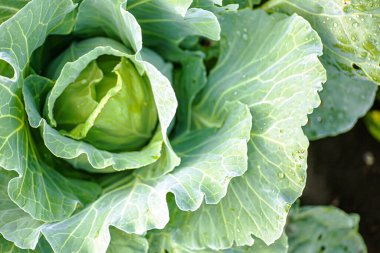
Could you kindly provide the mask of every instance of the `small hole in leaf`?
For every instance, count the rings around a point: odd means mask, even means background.
[[[0,60],[0,75],[11,79],[12,78],[14,77],[14,70],[13,68],[8,62],[1,59]]]
[[[324,252],[326,248],[324,245],[322,247],[321,245],[320,252]]]
[[[357,70],[358,70],[362,69],[357,65],[355,63],[351,65],[353,66],[352,67]]]

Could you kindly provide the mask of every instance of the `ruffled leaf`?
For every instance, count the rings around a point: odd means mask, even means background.
[[[354,76],[350,77],[331,66],[326,65],[327,73],[327,81],[323,86],[324,88],[320,95],[322,102],[320,106],[309,116],[309,122],[304,128],[304,130],[310,140],[314,140],[329,136],[334,136],[349,130],[354,126],[358,118],[363,117],[373,104],[377,90],[377,85],[371,81],[361,80]]]
[[[368,252],[362,237],[358,232],[359,217],[355,214],[347,214],[335,207],[313,207],[309,206],[294,210],[289,219],[289,225],[287,228],[287,234],[289,238],[289,252],[299,253],[310,252],[317,252],[321,251],[331,253],[335,252],[362,253]]]
[[[142,234],[148,230],[155,228],[162,229],[170,219],[166,202],[166,196],[168,192],[175,193],[177,206],[184,210],[194,210],[200,207],[204,195],[207,203],[217,203],[225,194],[228,184],[232,177],[240,176],[246,170],[247,162],[247,147],[246,143],[249,137],[252,119],[247,108],[241,104],[229,105],[230,111],[226,111],[226,119],[221,129],[205,129],[182,137],[174,142],[176,152],[181,153],[182,160],[181,164],[168,174],[146,181],[136,169],[135,175],[125,178],[124,185],[106,193],[85,209],[68,219],[45,227],[43,233],[56,253],[76,251],[105,252],[111,238],[107,227],[112,225],[125,232],[130,233]],[[190,141],[192,145],[183,145],[184,141]]]
[[[301,0],[288,1],[284,0],[270,0],[262,8],[270,12],[278,11],[290,14],[296,13],[308,20],[321,37],[324,47],[324,52],[322,60],[328,72],[328,81],[326,85],[326,90],[321,95],[323,107],[317,109],[310,119],[310,126],[304,127],[310,139],[317,139],[342,133],[348,131],[373,103],[373,97],[376,91],[375,85],[370,82],[380,84],[380,34],[379,30],[380,20],[380,8],[377,0],[362,1],[320,0],[305,1]],[[357,94],[351,94],[354,89]]]
[[[13,242],[17,247],[25,249],[34,249],[36,246],[39,239],[40,232],[45,223],[33,219],[29,214],[25,212],[21,209],[9,198],[7,190],[7,186],[9,181],[14,177],[13,173],[4,170],[0,170],[0,233],[8,240]]]
[[[221,54],[215,67],[211,72],[206,86],[200,95],[198,103],[194,106],[193,117],[196,126],[219,124],[215,115],[226,105],[226,101],[240,101],[249,107],[253,120],[248,152],[249,162],[248,171],[242,176],[232,180],[226,196],[216,205],[202,205],[200,209],[192,213],[178,212],[173,215],[172,231],[175,241],[192,249],[206,248],[221,249],[232,247],[233,243],[239,246],[244,245],[252,245],[254,241],[251,234],[267,243],[273,243],[282,233],[290,206],[301,194],[305,184],[308,141],[301,128],[307,122],[307,116],[320,102],[317,92],[321,89],[321,84],[326,78],[324,69],[318,59],[322,52],[322,44],[317,34],[304,19],[296,15],[289,17],[277,14],[270,16],[261,11],[244,10],[237,13],[229,13],[221,17],[222,35],[220,50]]]
[[[191,35],[203,36],[213,40],[219,40],[220,36],[220,26],[216,17],[212,12],[198,8],[189,8],[192,2],[191,0],[182,1],[172,0],[168,1],[164,0],[146,1],[128,0],[127,10],[131,12],[136,18],[141,27],[145,46],[152,48],[157,52],[171,60],[179,60],[179,55],[181,55],[181,51],[178,46],[183,39]]]
[[[42,149],[37,149],[36,143],[37,141],[31,133],[27,123],[20,87],[22,83],[22,73],[32,52],[41,45],[48,34],[55,31],[67,13],[73,10],[74,6],[71,1],[52,1],[34,0],[10,19],[0,26],[0,58],[6,61],[14,68],[15,76],[11,79],[0,76],[0,102],[4,107],[0,114],[0,122],[2,126],[0,133],[0,166],[7,170],[14,170],[20,175],[12,179],[8,185],[8,192],[10,197],[21,209],[30,214],[33,218],[45,221],[51,221],[60,220],[69,216],[79,207],[84,205],[79,196],[81,191],[92,191],[91,197],[96,196],[100,189],[90,182],[82,182],[80,187],[77,183],[63,177],[48,164],[44,161],[49,154],[41,154]],[[78,195],[73,191],[79,191]]]
[[[0,3],[0,24],[12,17],[14,15],[29,2],[31,1],[29,0],[1,0]]]

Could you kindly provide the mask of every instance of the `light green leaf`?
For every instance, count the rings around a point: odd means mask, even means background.
[[[11,242],[6,240],[0,235],[0,252],[5,253],[53,253],[53,252],[51,248],[47,242],[42,237],[38,244],[35,250],[27,249],[21,249],[19,248]]]
[[[153,231],[148,233],[147,237],[149,241],[149,253],[213,253],[218,253],[216,252],[225,253],[252,253],[250,252],[259,253],[288,253],[288,247],[287,238],[285,234],[284,234],[275,242],[269,246],[260,240],[255,238],[255,243],[253,246],[237,247],[233,247],[228,249],[222,250],[203,249],[199,250],[194,250],[186,248],[182,245],[177,243],[171,238],[171,234],[164,230],[162,231]]]
[[[4,22],[10,18],[14,15],[29,2],[31,1],[29,0],[1,0],[0,3],[0,24]]]
[[[33,137],[27,124],[23,103],[19,88],[22,84],[22,74],[31,54],[43,41],[48,33],[53,31],[61,21],[74,7],[71,1],[52,1],[34,0],[6,22],[0,26],[0,57],[12,65],[15,71],[13,80],[0,76],[0,103],[4,106],[0,113],[0,123],[2,127],[0,133],[0,166],[7,170],[14,170],[20,175],[9,181],[8,188],[8,193],[10,197],[21,209],[30,214],[33,218],[46,221],[55,221],[68,217],[78,208],[85,204],[81,198],[82,192],[91,192],[89,198],[95,198],[100,188],[89,182],[82,182],[80,186],[65,178],[52,168],[50,163],[44,161],[49,155],[44,153],[42,148],[37,149],[35,145],[38,140]],[[73,191],[74,187],[78,194]]]
[[[16,246],[11,242],[6,240],[0,235],[0,252],[7,253],[31,253],[34,251],[30,250],[25,250],[21,249]]]
[[[77,22],[75,29],[75,33],[82,36],[91,37],[106,35],[108,37],[121,40],[126,45],[136,52],[140,51],[142,48],[142,38],[141,29],[134,16],[129,12],[125,10],[127,0],[84,0],[80,5]]]
[[[176,152],[182,159],[181,165],[175,169],[174,174],[173,186],[170,187],[176,198],[177,205],[183,210],[194,210],[200,206],[204,194],[207,203],[216,205],[225,195],[231,179],[242,175],[247,169],[247,143],[249,139],[249,135],[252,125],[252,118],[247,107],[239,103],[227,105],[227,111],[229,115],[225,121],[221,129],[205,129],[193,131],[183,135],[177,138],[172,142]]]
[[[313,207],[303,207],[291,214],[288,227],[287,225],[287,234],[289,238],[289,252],[294,253],[310,253],[319,252],[334,253],[338,252],[357,253],[366,253],[367,251],[363,239],[358,232],[359,215],[353,214],[347,214],[335,207]]]
[[[107,253],[146,253],[148,250],[148,243],[146,239],[144,237],[132,234],[127,234],[117,229],[111,227],[110,231],[111,235],[111,239],[110,244],[107,250]]]
[[[142,234],[152,228],[162,229],[169,220],[168,208],[166,202],[166,196],[168,192],[174,193],[177,205],[183,210],[194,210],[200,207],[204,195],[207,203],[215,203],[223,197],[227,189],[228,183],[233,177],[239,176],[246,170],[247,162],[247,147],[246,143],[249,137],[252,119],[247,108],[240,104],[231,104],[226,112],[225,121],[221,129],[207,129],[189,133],[174,141],[176,152],[181,153],[182,162],[173,172],[154,179],[145,180],[141,177],[138,169],[133,176],[124,178],[123,184],[114,182],[122,186],[102,195],[99,199],[82,211],[68,219],[45,227],[43,233],[56,253],[81,251],[86,252],[105,252],[109,243],[110,238],[108,227],[113,226],[127,233]],[[184,146],[184,140],[192,144]]]
[[[39,238],[40,232],[43,226],[43,222],[35,220],[27,213],[18,207],[9,197],[7,190],[8,182],[15,176],[13,173],[0,169],[0,233],[8,240],[13,242],[17,247],[27,249],[34,249],[36,246]]]
[[[48,34],[58,32],[61,23],[65,16],[73,10],[75,6],[73,4],[70,0],[65,0],[61,1],[55,0],[51,1],[43,0],[36,0],[28,4],[7,22],[1,24],[0,29],[0,59],[7,61],[12,66],[16,73],[15,77],[11,80],[17,81],[25,67],[33,51],[42,44]],[[3,78],[0,72],[0,82]]]
[[[313,0],[309,1],[297,0],[270,0],[262,8],[270,12],[280,11],[289,14],[296,13],[307,19],[320,36],[324,45],[324,52],[322,60],[328,72],[328,81],[325,85],[326,89],[321,95],[323,107],[317,110],[310,118],[310,126],[304,127],[310,139],[317,139],[342,133],[348,131],[372,104],[375,91],[375,85],[368,82],[380,83],[380,34],[379,30],[380,20],[380,7],[376,0],[361,1],[355,0],[351,1],[333,0]]]
[[[213,40],[218,40],[220,37],[220,26],[216,17],[212,12],[198,8],[188,8],[192,2],[191,0],[180,1],[174,0],[167,1],[167,0],[142,1],[136,0],[128,0],[127,10],[131,12],[136,18],[141,27],[145,46],[152,48],[157,52],[172,60],[178,60],[181,51],[178,47],[179,43],[186,37],[192,35],[203,36]]]
[[[285,233],[283,233],[280,238],[270,245],[268,245],[261,240],[256,238],[253,246],[238,247],[234,247],[230,249],[225,250],[222,252],[229,253],[252,253],[250,252],[259,253],[287,253],[288,251],[288,239]]]
[[[320,95],[322,101],[321,106],[314,110],[312,114],[309,117],[309,122],[304,128],[304,130],[310,140],[314,140],[329,136],[333,136],[350,130],[355,124],[357,119],[365,115],[365,114],[373,104],[377,89],[377,85],[371,81],[361,80],[354,76],[350,77],[329,65],[326,65],[328,81],[324,84],[324,88]]]
[[[48,221],[60,220],[69,216],[79,207],[84,205],[87,201],[83,202],[79,196],[83,191],[89,194],[90,199],[94,199],[99,192],[99,188],[91,182],[82,182],[79,186],[77,182],[71,181],[65,178],[52,168],[51,165],[44,161],[49,156],[42,148],[37,149],[36,145],[36,141],[31,134],[26,122],[24,111],[24,107],[19,96],[10,89],[16,86],[7,87],[6,84],[0,84],[0,102],[9,106],[7,111],[1,116],[1,120],[7,122],[1,130],[0,135],[2,139],[1,152],[1,166],[8,170],[14,170],[20,175],[14,178],[9,182],[8,191],[10,198],[22,209],[30,214],[33,218]]]
[[[279,11],[290,14],[296,13],[307,19],[320,36],[324,45],[324,54],[323,59],[327,64],[335,66],[338,70],[349,74],[352,73],[359,77],[380,83],[380,35],[379,31],[380,19],[380,7],[374,8],[378,0],[367,0],[367,9],[356,1],[352,1],[330,0],[313,0],[309,1],[297,0],[271,0],[264,5],[263,9],[269,11]],[[353,65],[356,65],[359,69],[355,69]]]
[[[270,16],[261,11],[244,10],[237,13],[228,13],[221,18],[222,29],[220,51],[221,55],[215,68],[211,70],[207,85],[201,93],[199,101],[194,107],[193,116],[196,125],[214,125],[219,123],[215,117],[227,101],[240,101],[248,105],[252,114],[253,122],[248,152],[249,160],[248,170],[243,176],[232,180],[227,194],[218,205],[204,205],[194,213],[178,213],[175,217],[173,226],[179,229],[173,230],[175,241],[193,249],[208,247],[215,249],[227,248],[233,245],[253,245],[252,235],[261,239],[266,243],[273,243],[282,233],[290,206],[301,194],[305,184],[308,140],[304,135],[301,128],[307,122],[307,116],[319,103],[318,91],[325,80],[325,72],[318,58],[322,51],[322,44],[317,34],[304,19],[296,15],[289,17],[277,14]]]

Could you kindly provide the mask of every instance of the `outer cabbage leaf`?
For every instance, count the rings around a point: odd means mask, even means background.
[[[310,126],[304,127],[310,139],[316,139],[347,132],[372,104],[374,95],[376,91],[375,85],[368,82],[380,83],[380,34],[379,30],[380,20],[380,7],[377,0],[362,1],[320,0],[305,1],[301,0],[270,0],[261,8],[271,12],[278,11],[290,14],[296,13],[307,19],[320,36],[324,45],[324,53],[322,60],[329,73],[326,91],[321,94],[323,106],[317,109],[310,119]],[[336,115],[340,116],[338,120],[330,115]],[[353,95],[352,90],[360,92]]]
[[[0,133],[0,166],[7,170],[15,170],[19,175],[8,183],[8,192],[11,199],[22,209],[28,213],[34,218],[46,221],[55,221],[69,216],[79,207],[85,204],[81,198],[82,192],[90,193],[89,198],[96,196],[100,190],[95,185],[89,182],[81,182],[81,184],[65,178],[51,168],[50,164],[44,162],[40,157],[49,157],[35,147],[36,141],[32,135],[26,121],[24,107],[20,93],[20,87],[22,83],[22,72],[25,68],[31,54],[43,41],[47,34],[56,32],[62,24],[63,17],[75,7],[71,1],[51,1],[35,0],[26,6],[10,19],[0,26],[0,58],[8,62],[13,67],[15,75],[12,79],[0,76],[0,102],[3,106],[0,115],[2,127]]]
[[[380,17],[380,8],[376,0],[368,0],[366,6],[357,1],[326,0],[313,0],[309,1],[295,0],[271,0],[264,5],[263,9],[270,11],[279,11],[287,13],[297,13],[309,21],[312,26],[320,35],[324,45],[324,54],[323,58],[326,63],[334,66],[340,71],[348,73],[352,73],[359,77],[362,77],[371,81],[380,82],[380,35],[379,31]],[[354,69],[353,65],[356,65],[358,69]]]
[[[182,52],[177,45],[187,36],[194,35],[203,36],[213,40],[218,40],[220,35],[220,26],[216,17],[212,12],[198,8],[189,8],[193,0],[178,1],[174,0],[169,1],[165,0],[146,1],[128,0],[127,10],[131,12],[136,18],[142,29],[144,45],[154,49],[157,52],[171,60],[178,60]]]
[[[97,35],[105,35],[110,38],[119,39],[126,45],[136,52],[142,50],[142,38],[140,26],[133,15],[125,9],[128,0],[84,0],[80,5],[77,22],[75,29],[75,33],[82,36],[89,36],[93,37]]]
[[[171,237],[171,233],[166,233],[164,229],[164,231],[155,231],[148,233],[147,238],[149,242],[149,253],[207,253],[214,253],[218,252],[223,253],[248,253],[252,252],[257,253],[284,253],[288,252],[288,244],[286,235],[284,234],[276,241],[272,244],[268,246],[258,238],[253,246],[237,247],[233,247],[229,249],[223,250],[215,250],[209,249],[197,250],[193,250],[186,248],[182,245],[177,243]]]
[[[56,253],[73,251],[96,252],[106,252],[110,239],[108,227],[112,225],[127,233],[143,234],[147,230],[155,228],[162,229],[167,223],[169,219],[166,198],[168,192],[174,193],[177,205],[183,210],[195,210],[201,205],[204,195],[207,203],[216,203],[223,197],[227,189],[228,184],[232,177],[240,176],[247,168],[247,145],[252,119],[248,110],[243,104],[231,104],[225,114],[225,121],[221,129],[206,129],[184,135],[173,141],[173,147],[181,156],[182,160],[181,164],[168,174],[148,180],[138,170],[132,175],[125,178],[124,184],[114,183],[121,185],[103,195],[84,210],[65,220],[45,227],[43,233]],[[183,145],[184,141],[191,142],[191,145]]]
[[[0,235],[0,252],[5,253],[48,253],[52,252],[52,250],[48,243],[43,239],[40,240],[37,246],[34,250],[28,249],[21,249],[16,246],[11,242],[6,240]]]
[[[110,244],[107,250],[107,253],[146,253],[148,250],[148,246],[149,248],[148,242],[144,237],[136,235],[131,234],[127,234],[117,229],[111,227],[110,231],[111,235],[111,239]]]
[[[226,101],[240,101],[248,105],[253,119],[248,155],[249,159],[249,170],[242,176],[232,180],[227,194],[218,205],[204,205],[194,213],[186,212],[174,212],[171,225],[173,236],[178,243],[192,249],[210,248],[215,249],[230,248],[234,243],[239,246],[253,244],[252,234],[267,243],[273,243],[282,233],[290,206],[300,195],[305,185],[306,153],[308,142],[302,131],[301,126],[307,123],[307,116],[319,103],[318,91],[325,80],[325,72],[318,58],[322,51],[322,44],[317,34],[304,19],[296,15],[289,17],[282,15],[268,15],[261,11],[244,10],[237,13],[229,13],[221,17],[222,37],[220,48],[221,55],[214,69],[211,70],[207,83],[194,107],[193,116],[195,126],[219,124],[215,116],[225,105]]]
[[[314,110],[314,111],[309,117],[309,122],[304,128],[304,130],[310,140],[322,138],[326,136],[335,135],[348,131],[353,127],[357,119],[365,115],[374,102],[377,89],[377,85],[375,83],[365,80],[361,80],[354,76],[349,76],[339,71],[334,67],[329,65],[326,65],[328,81],[324,84],[324,88],[320,95],[322,101],[321,106]]]
[[[146,46],[152,47],[162,54],[175,59],[180,50],[177,46],[186,36],[193,35],[198,35],[207,37],[211,39],[219,39],[220,27],[215,15],[211,12],[197,8],[189,8],[193,0],[180,1],[170,0],[141,1],[129,0],[106,1],[90,0],[84,0],[81,4],[78,16],[78,23],[75,30],[76,34],[83,36],[106,35],[109,37],[119,39],[136,52],[142,50],[142,35]],[[97,16],[92,14],[97,12]]]
[[[22,210],[9,198],[7,190],[7,186],[9,181],[14,177],[13,173],[4,170],[0,170],[0,233],[8,240],[13,242],[17,247],[27,249],[34,249],[36,246],[39,238],[40,232],[42,228],[44,223],[40,221],[35,220],[27,213]]]
[[[12,81],[17,81],[25,67],[33,51],[42,44],[47,35],[61,32],[62,22],[65,16],[75,8],[71,1],[65,0],[58,3],[52,1],[48,2],[41,0],[37,1],[33,1],[27,5],[14,16],[6,22],[1,24],[0,29],[1,38],[0,39],[0,58],[12,66],[16,74],[12,79]],[[1,72],[0,74],[0,78],[3,79]],[[44,6],[44,10],[42,12],[42,6]],[[28,29],[32,27],[35,29]]]
[[[26,5],[30,0],[1,0],[0,3],[0,24],[7,20],[17,13],[20,9]]]
[[[287,234],[289,238],[289,252],[296,253],[320,252],[321,251],[328,253],[344,252],[353,253],[365,253],[367,250],[363,240],[358,231],[359,216],[355,214],[351,214],[349,215],[334,207],[303,207],[298,210],[297,209],[290,215],[289,224],[287,227]]]

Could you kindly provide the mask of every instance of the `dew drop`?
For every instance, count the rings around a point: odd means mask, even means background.
[[[278,177],[282,179],[285,177],[285,174],[281,172],[279,174],[278,172]]]
[[[323,121],[322,120],[322,119],[319,115],[317,118],[318,123],[319,122]]]
[[[334,23],[333,26],[336,27],[339,25],[336,23]]]
[[[243,34],[243,36],[242,36],[244,40],[247,40],[248,39],[248,35],[247,34]]]
[[[355,22],[351,25],[356,28],[359,26],[359,23]]]

